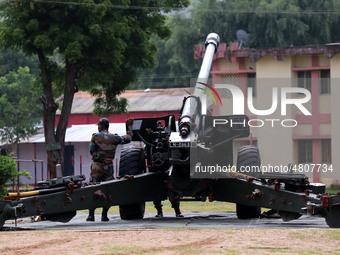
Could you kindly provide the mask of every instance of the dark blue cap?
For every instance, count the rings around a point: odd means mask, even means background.
[[[101,118],[97,124],[97,125],[101,124],[99,125],[107,126],[108,127],[109,126],[109,122],[107,118]]]

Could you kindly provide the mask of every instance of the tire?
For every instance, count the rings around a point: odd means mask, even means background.
[[[261,209],[260,207],[244,205],[240,204],[236,204],[236,212],[238,219],[246,219],[259,218],[261,213]]]
[[[340,228],[340,205],[336,204],[338,205],[332,205],[330,209],[325,216],[326,221],[327,225],[331,228]]]
[[[143,219],[145,210],[145,202],[141,202],[141,203],[132,204],[128,205],[120,206],[119,207],[120,218],[123,220],[136,220]]]
[[[121,176],[128,175],[137,175],[142,173],[145,172],[145,167],[144,154],[142,149],[137,147],[124,147],[121,152],[119,171],[119,175]]]
[[[137,175],[143,173],[145,170],[144,154],[142,149],[134,147],[126,147],[122,149],[120,161],[119,174],[120,176],[129,175]],[[120,216],[122,220],[130,220],[143,219],[145,210],[145,201],[140,203],[125,205],[120,205],[119,210]]]
[[[237,171],[243,173],[244,173],[244,168],[242,172],[241,166],[251,167],[256,167],[260,168],[261,162],[259,151],[257,147],[251,145],[247,145],[239,148],[238,152],[237,161]],[[252,176],[257,177],[257,175],[262,174],[259,172],[245,172],[245,174]]]
[[[256,166],[260,167],[261,164],[259,151],[257,147],[249,145],[246,146],[240,147],[238,151],[237,164],[237,171],[242,173],[241,168],[243,166]],[[259,217],[261,213],[261,208],[256,206],[243,205],[241,204],[236,204],[236,213],[238,218],[240,219],[244,219],[259,218]],[[251,176],[257,176],[255,175],[257,174],[253,175]]]

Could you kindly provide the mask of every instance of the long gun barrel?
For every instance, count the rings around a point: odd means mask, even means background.
[[[206,48],[205,53],[195,88],[193,95],[187,97],[184,103],[179,121],[179,129],[181,137],[186,137],[190,132],[190,128],[193,123],[199,124],[200,115],[200,103],[199,99],[203,92],[201,89],[198,89],[197,85],[201,83],[207,83],[209,76],[214,55],[217,50],[220,40],[219,35],[215,33],[212,33],[207,36],[205,43]]]

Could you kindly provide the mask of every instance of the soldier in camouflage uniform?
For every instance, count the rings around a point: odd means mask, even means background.
[[[119,144],[124,144],[129,143],[132,139],[132,129],[133,119],[129,118],[126,122],[128,129],[127,135],[121,136],[111,134],[108,130],[109,126],[109,121],[105,118],[101,118],[98,123],[98,129],[99,133],[96,133],[92,135],[90,146],[90,153],[91,153],[93,162],[91,166],[91,170],[90,183],[97,182],[112,180],[113,178],[113,167],[112,160],[114,159],[115,155],[116,146]],[[103,208],[101,221],[108,221],[107,213],[110,207],[106,208]],[[90,209],[88,218],[85,220],[90,221],[94,221],[94,213],[95,209]]]

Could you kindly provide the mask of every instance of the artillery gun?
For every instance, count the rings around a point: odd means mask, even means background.
[[[133,126],[133,140],[143,142],[144,148],[125,147],[121,152],[119,174],[121,178],[96,184],[84,184],[84,176],[67,177],[50,180],[41,183],[37,190],[29,192],[8,194],[0,204],[0,229],[6,220],[38,215],[47,220],[66,222],[72,219],[78,210],[119,205],[121,219],[127,220],[142,219],[144,215],[145,202],[150,201],[181,199],[181,201],[222,201],[236,203],[236,215],[242,219],[259,217],[261,207],[276,209],[284,222],[298,218],[303,214],[324,216],[329,227],[340,228],[340,196],[325,193],[325,184],[311,184],[304,175],[264,174],[259,171],[251,175],[247,175],[240,172],[241,167],[253,167],[260,169],[260,156],[258,148],[251,146],[241,147],[238,152],[236,169],[228,172],[219,174],[213,178],[207,173],[203,174],[198,170],[205,166],[211,165],[230,166],[234,165],[232,143],[235,138],[249,137],[249,126],[236,123],[249,123],[246,115],[212,116],[207,114],[204,90],[200,89],[200,85],[209,86],[207,83],[213,58],[219,43],[219,35],[212,33],[206,39],[206,49],[194,93],[184,99],[177,127],[174,115],[151,118],[135,119]],[[236,124],[213,128],[214,120],[223,118],[227,122]]]

